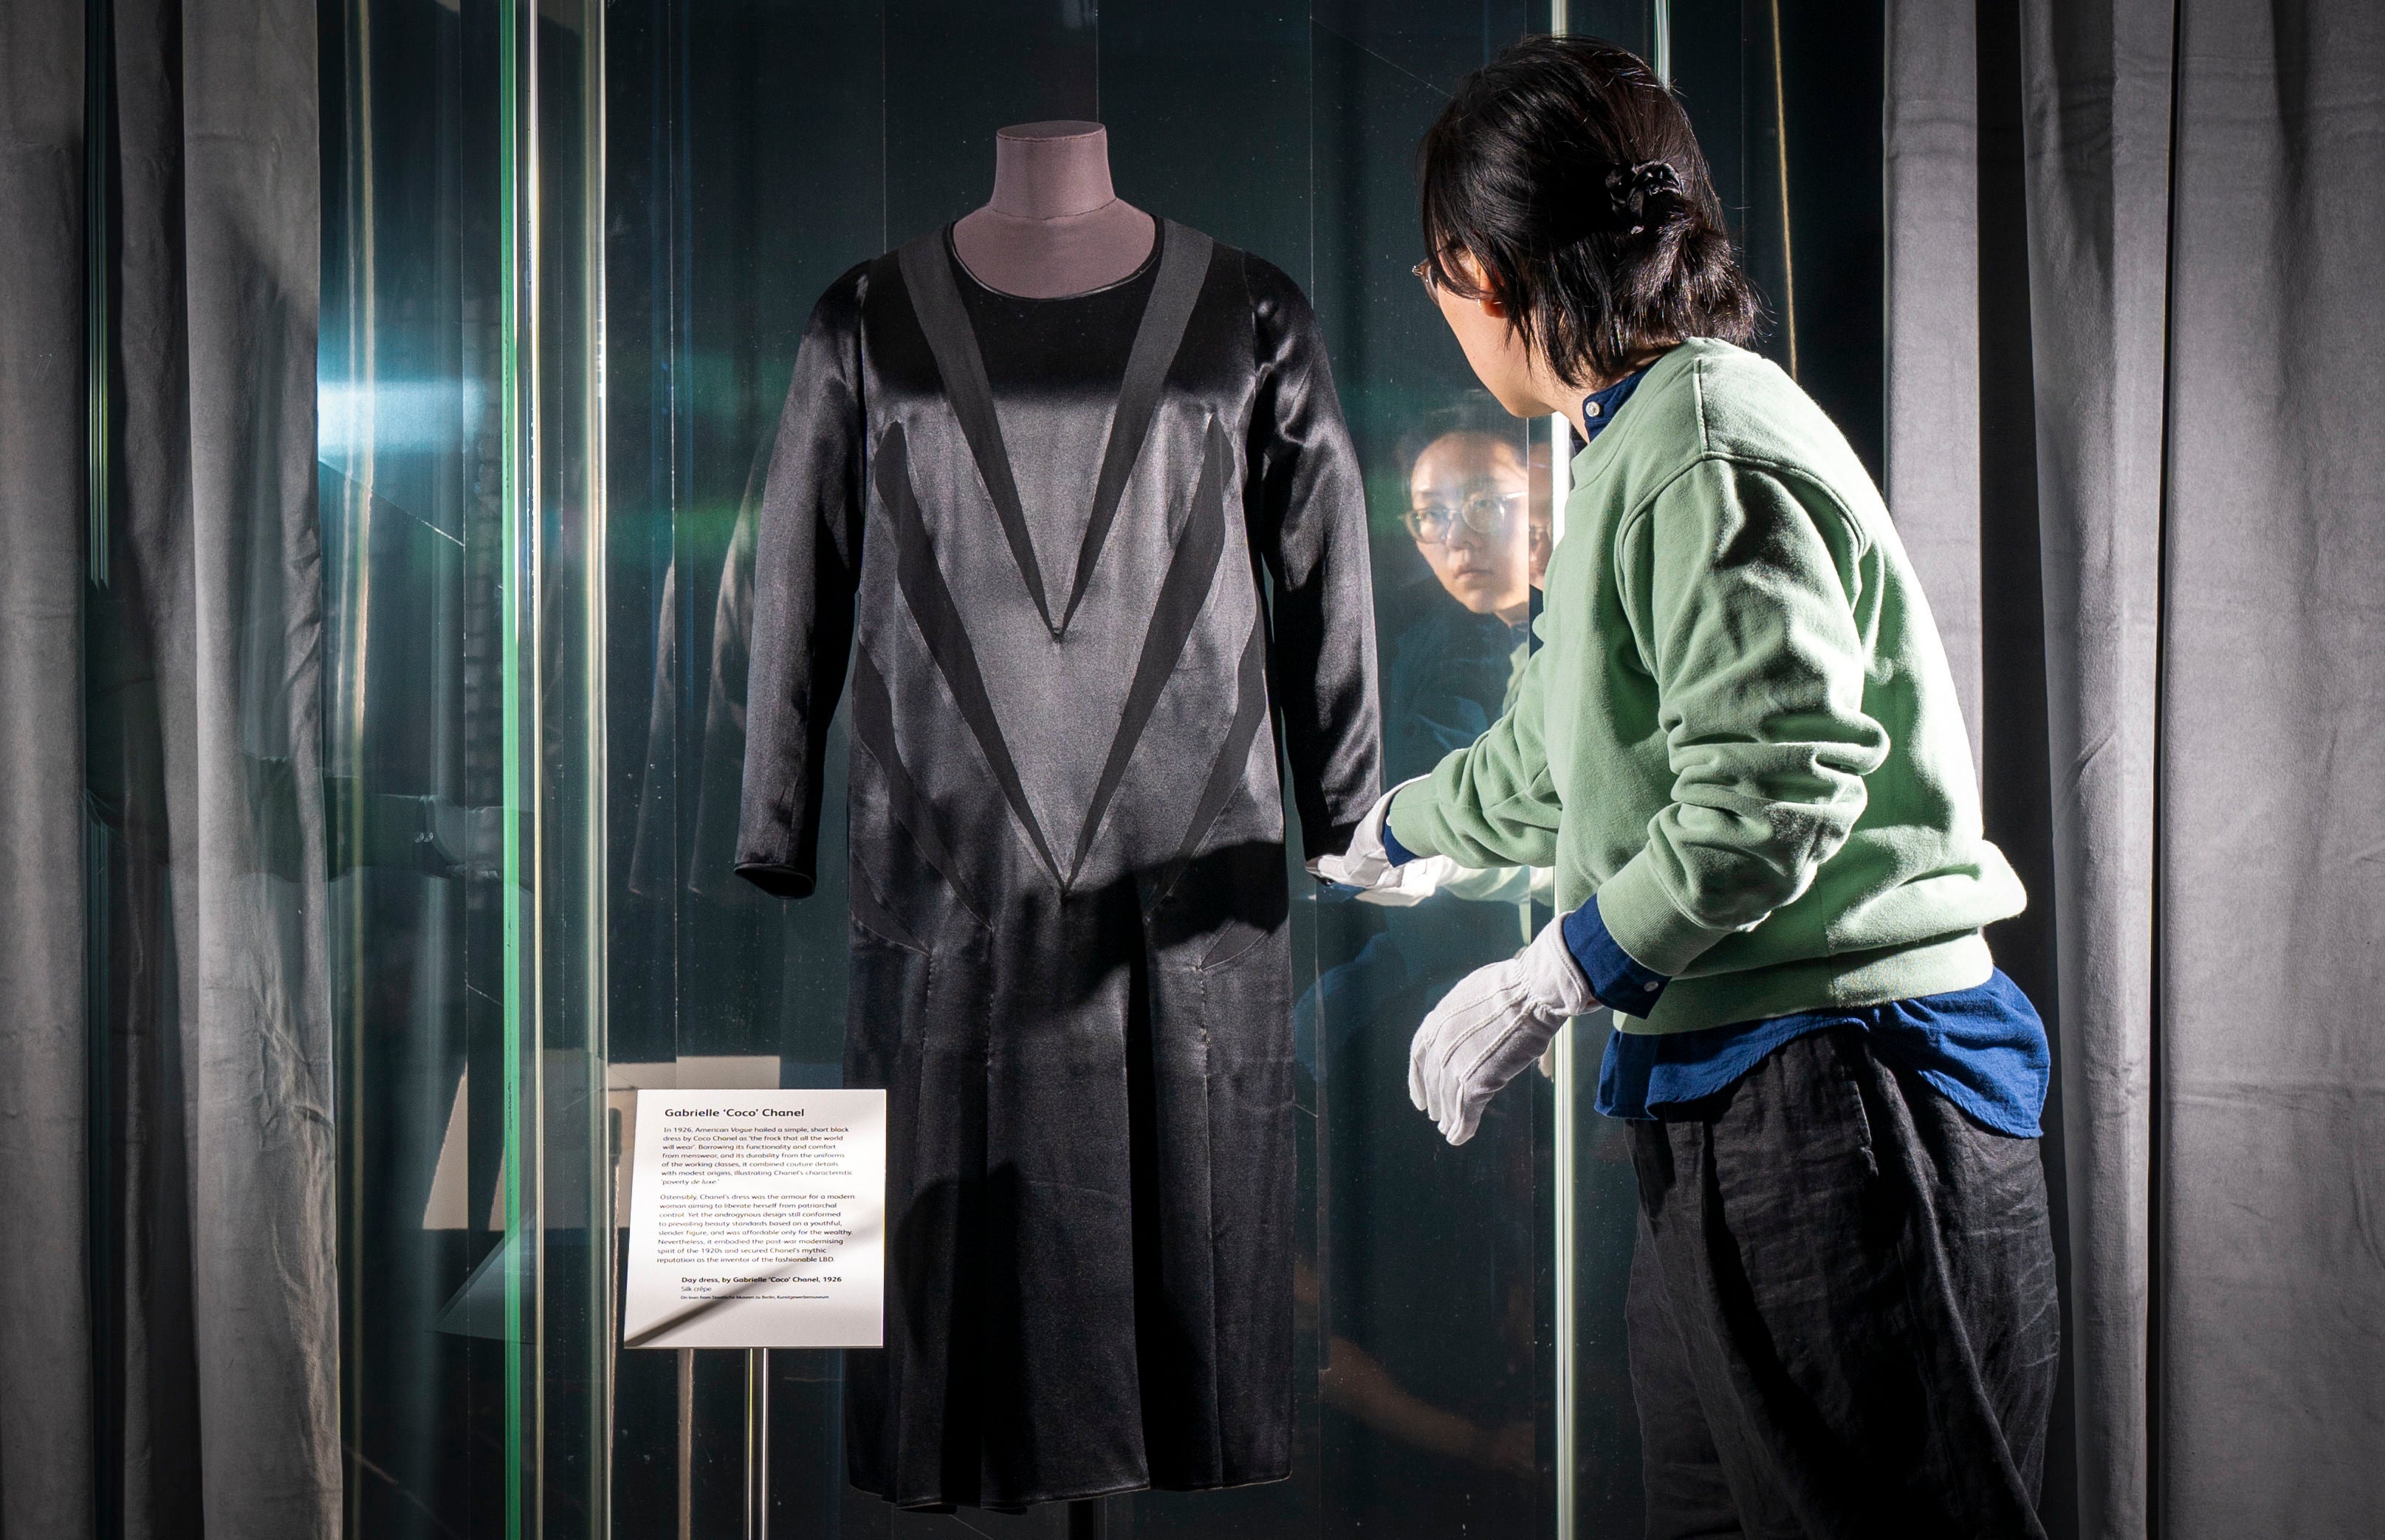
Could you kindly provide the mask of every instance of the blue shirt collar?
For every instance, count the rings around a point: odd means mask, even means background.
[[[1594,441],[1636,390],[1648,372],[1648,366],[1643,366],[1616,383],[1584,397],[1582,411],[1582,426],[1588,441]]]

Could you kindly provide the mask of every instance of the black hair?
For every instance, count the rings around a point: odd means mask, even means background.
[[[1521,425],[1484,392],[1469,392],[1466,399],[1428,413],[1404,428],[1392,449],[1405,498],[1406,482],[1424,452],[1441,440],[1457,434],[1497,440],[1512,445],[1521,464],[1529,461],[1529,448]]]
[[[1418,152],[1427,272],[1436,285],[1470,299],[1497,294],[1527,345],[1567,379],[1624,375],[1646,354],[1696,336],[1746,343],[1756,332],[1759,304],[1734,255],[1704,157],[1681,105],[1642,59],[1620,47],[1587,37],[1531,37],[1465,78],[1427,134]],[[1469,255],[1487,287],[1478,287],[1456,261]]]

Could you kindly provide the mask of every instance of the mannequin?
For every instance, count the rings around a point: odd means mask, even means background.
[[[1021,298],[1048,299],[1080,295],[1124,280],[1148,259],[1155,241],[1154,217],[1118,199],[1113,188],[1107,161],[1105,128],[1097,123],[1064,120],[1011,126],[997,130],[994,187],[989,204],[960,219],[953,230],[955,250],[971,275],[989,288]]]
[[[962,218],[953,231],[955,249],[973,278],[998,292],[1030,299],[1066,298],[1105,288],[1132,275],[1150,256],[1157,230],[1153,217],[1117,197],[1110,177],[1105,127],[1092,122],[1060,120],[1012,126],[997,130],[994,188],[988,205]],[[1101,1499],[1080,1499],[1068,1504],[1069,1540],[1106,1540],[1106,1512]]]

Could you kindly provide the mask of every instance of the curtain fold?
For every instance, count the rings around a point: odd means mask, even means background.
[[[1981,654],[1979,548],[1979,383],[1977,298],[1979,257],[1977,223],[1979,137],[1974,29],[1967,8],[1942,5],[1890,4],[1884,39],[1885,351],[1888,402],[1885,493],[1943,639],[1977,762],[1980,751]]]
[[[84,100],[81,16],[76,6],[0,6],[0,1534],[79,1539],[91,1534],[92,1344],[85,1247],[88,1190],[81,650],[85,493],[82,270]]]
[[[2182,10],[2172,260],[2157,904],[2159,1030],[2156,1113],[2155,1469],[2162,1531],[2186,1536],[2373,1534],[2385,1512],[2385,397],[2378,374],[2385,351],[2385,8],[2368,0],[2290,4],[2194,0]]]
[[[1975,658],[1991,830],[2032,875],[2033,914],[1998,940],[2000,956],[2053,1010],[2059,1078],[2048,1153],[2067,1222],[2067,1347],[2075,1466],[2046,1501],[2056,1532],[2101,1537],[2366,1534],[2385,1501],[2385,1258],[2373,1199],[2385,1170],[2385,1035],[2373,1025],[2385,963],[2385,813],[2375,771],[2385,737],[2385,472],[2374,360],[2385,326],[2371,293],[2385,237],[2385,15],[2358,0],[1981,0],[1967,8],[1892,0],[1889,94],[1891,491],[1959,664]]]
[[[2029,261],[2023,273],[2029,306],[2054,864],[2054,955],[2062,1057],[2079,1523],[2083,1534],[2138,1534],[2146,1528],[2152,1226],[2155,1222],[2150,1143],[2154,1108],[2153,863],[2160,594],[2171,0],[2024,0],[2021,9],[2020,81]]]
[[[319,192],[315,7],[291,0],[114,0],[87,58],[81,6],[9,3],[5,66],[11,87],[40,67],[71,73],[42,83],[74,184],[61,217],[27,226],[32,160],[11,155],[0,370],[10,423],[39,441],[0,454],[9,560],[0,565],[0,677],[10,681],[0,764],[10,821],[39,822],[42,843],[9,840],[0,1055],[49,1074],[56,1127],[8,1119],[0,1218],[15,1239],[41,1223],[60,1234],[28,1264],[79,1297],[27,1319],[46,1340],[0,1371],[0,1540],[61,1534],[330,1536],[340,1523],[333,1120],[318,715],[321,628],[314,413]],[[107,375],[92,392],[80,379],[83,318],[95,310],[105,329]],[[23,947],[70,926],[73,964],[30,968]],[[74,350],[42,368],[30,340],[62,316]],[[18,1330],[15,1260],[0,1265],[0,1331]],[[86,531],[85,466],[102,466],[104,515]],[[86,219],[103,282],[86,281]],[[97,130],[84,144],[87,63]]]

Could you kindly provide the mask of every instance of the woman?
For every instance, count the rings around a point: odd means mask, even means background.
[[[1433,437],[1416,455],[1409,473],[1409,504],[1402,519],[1426,565],[1445,591],[1468,611],[1520,627],[1527,617],[1531,582],[1529,478],[1524,453],[1511,437],[1457,428]]]
[[[1535,584],[1528,461],[1513,431],[1499,435],[1468,427],[1413,436],[1421,443],[1404,443],[1408,501],[1401,518],[1424,570],[1413,582],[1392,589],[1382,630],[1395,631],[1382,683],[1386,773],[1396,780],[1428,771],[1450,750],[1473,741],[1513,699],[1528,652]]]
[[[1513,705],[1480,739],[1385,797],[1329,876],[1389,888],[1413,857],[1556,867],[1558,917],[1517,959],[1469,975],[1427,1016],[1411,1047],[1410,1094],[1454,1144],[1568,1018],[1612,1010],[1597,1105],[1630,1123],[1642,1208],[1627,1314],[1652,1535],[2030,1535],[2055,1363],[2055,1301],[2037,1133],[2048,1063],[2042,1025],[1992,962],[1981,928],[2023,908],[2022,888],[1982,828],[1967,741],[1929,614],[1878,492],[1840,433],[1784,374],[1743,349],[1756,314],[1685,115],[1640,59],[1588,39],[1525,42],[1463,83],[1423,144],[1424,281],[1484,385],[1517,416],[1565,412],[1586,441],[1544,588],[1541,640]]]

